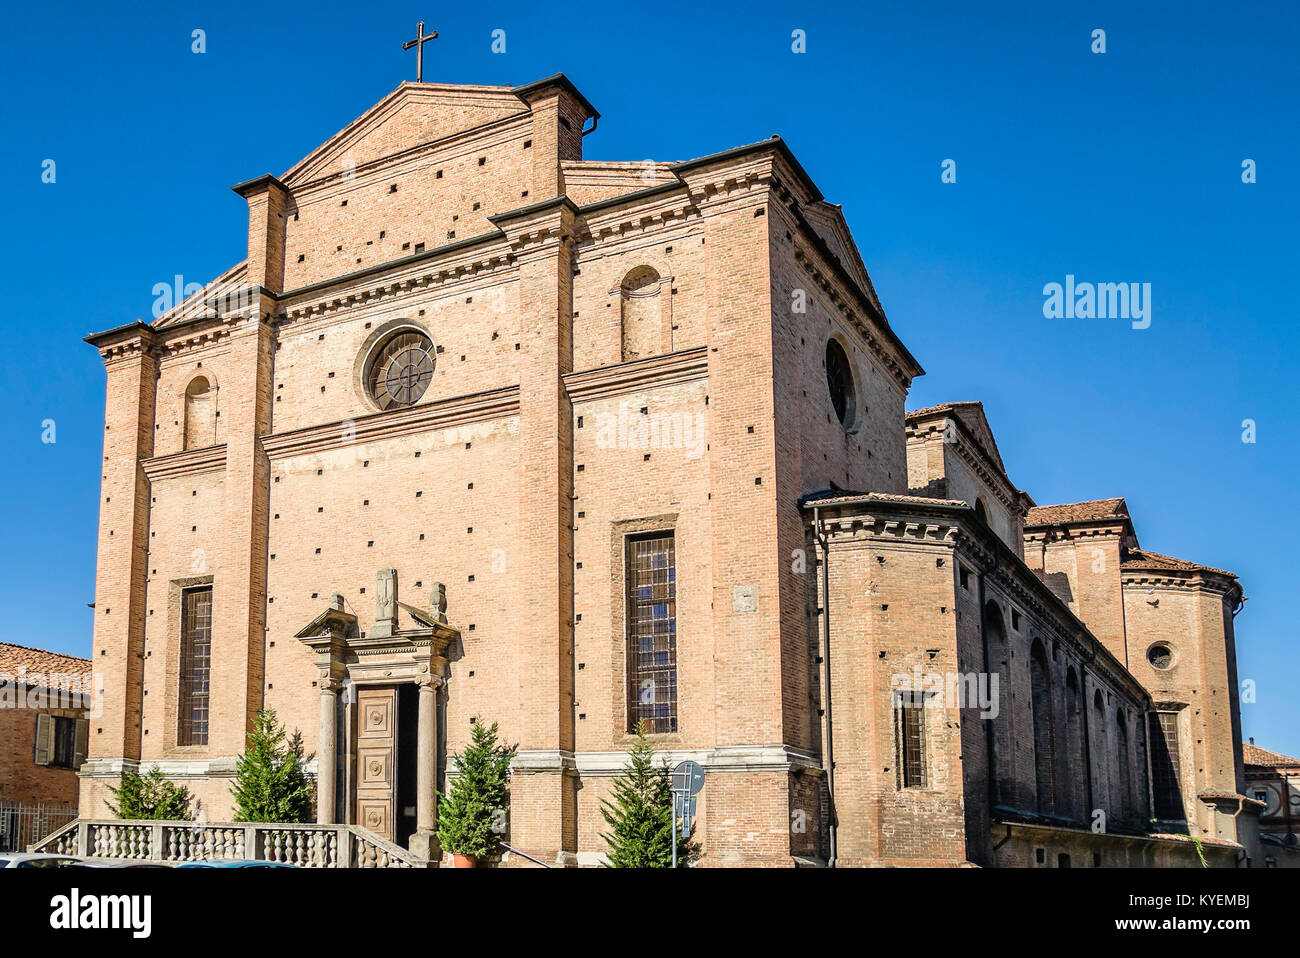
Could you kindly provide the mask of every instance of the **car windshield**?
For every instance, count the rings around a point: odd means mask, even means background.
[[[75,864],[75,860],[62,858],[52,858],[48,859],[34,859],[18,862],[16,867],[21,868],[56,868],[68,865]]]

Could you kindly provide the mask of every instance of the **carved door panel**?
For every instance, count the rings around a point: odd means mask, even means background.
[[[397,701],[397,688],[359,688],[357,700],[357,755],[356,820],[358,824],[391,841],[395,838]]]

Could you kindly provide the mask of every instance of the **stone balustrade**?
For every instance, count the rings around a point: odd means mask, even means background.
[[[343,824],[231,823],[102,819],[76,819],[41,841],[29,846],[28,851],[73,855],[85,858],[178,864],[209,860],[260,860],[313,868],[395,868],[428,867],[435,864],[415,857],[410,852],[359,826]]]

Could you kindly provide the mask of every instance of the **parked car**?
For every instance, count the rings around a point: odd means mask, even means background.
[[[68,866],[75,868],[168,868],[172,866],[159,862],[123,860],[85,860],[76,865]]]
[[[74,856],[44,853],[0,853],[0,868],[54,868],[77,867],[83,865],[84,859]]]
[[[298,868],[294,864],[257,860],[229,859],[213,859],[207,860],[186,862],[176,866],[178,868]]]

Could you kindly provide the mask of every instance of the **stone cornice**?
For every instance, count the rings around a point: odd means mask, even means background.
[[[805,501],[805,514],[815,507],[829,514],[821,516],[828,541],[860,539],[865,543],[875,539],[946,545],[971,556],[999,590],[1031,612],[1041,624],[1044,631],[1072,649],[1094,673],[1104,674],[1117,688],[1127,689],[1137,703],[1145,706],[1148,696],[1143,686],[1087,628],[1070,609],[1005,543],[975,518],[974,510],[963,502],[948,500],[925,500],[914,496],[861,496]]]
[[[1127,520],[1120,518],[1071,523],[1064,525],[1026,527],[1023,538],[1027,542],[1052,542],[1086,538],[1112,537],[1123,538],[1129,531],[1130,526]]]
[[[821,289],[844,320],[857,330],[882,366],[904,390],[910,388],[912,379],[924,372],[902,345],[883,320],[865,320],[862,307],[866,306],[868,314],[874,311],[865,293],[843,275],[843,267],[821,254],[815,256],[797,245],[794,251],[795,260],[816,286]],[[882,330],[888,330],[887,335],[881,335]],[[858,309],[854,304],[855,298],[858,302]]]
[[[502,232],[511,250],[517,253],[530,249],[543,248],[556,242],[572,242],[579,208],[567,195],[561,194],[550,199],[525,207],[489,216],[488,220]]]
[[[708,351],[706,346],[663,355],[569,374],[562,377],[571,400],[578,401],[599,399],[623,394],[639,389],[664,386],[708,378]]]
[[[662,760],[671,765],[688,760],[698,762],[709,773],[749,773],[773,771],[804,771],[821,769],[821,759],[787,745],[771,744],[767,745],[732,745],[692,748],[655,748],[656,763]],[[627,763],[629,752],[621,750],[594,751],[544,750],[521,750],[514,755],[511,766],[513,772],[524,773],[565,772],[594,777],[612,777],[622,773]],[[459,770],[449,762],[448,774],[454,776]]]
[[[766,188],[775,181],[775,159],[768,144],[759,144],[767,149],[754,150],[749,148],[709,157],[683,164],[674,164],[670,169],[681,181],[692,204],[697,208],[735,199],[758,188]]]
[[[501,389],[418,405],[404,409],[376,413],[350,420],[344,420],[261,437],[262,447],[271,461],[355,446],[369,442],[416,434],[515,415],[519,408],[519,390],[517,385]]]
[[[151,482],[172,478],[224,471],[226,463],[226,444],[220,444],[201,449],[184,451],[141,461],[141,466],[147,479]]]
[[[357,271],[284,293],[279,298],[281,307],[274,318],[278,324],[368,305],[404,294],[418,292],[466,277],[513,267],[516,255],[504,246],[504,235],[498,230]]]
[[[699,211],[682,183],[672,182],[599,201],[580,208],[582,220],[579,241],[595,243],[670,227],[674,222],[684,222],[699,216]]]
[[[1136,588],[1155,588],[1179,591],[1202,591],[1218,595],[1235,603],[1241,601],[1244,592],[1240,583],[1233,578],[1207,570],[1175,570],[1160,568],[1121,567],[1121,587],[1132,586]]]
[[[83,341],[95,347],[105,362],[151,351],[155,346],[157,339],[156,329],[138,318],[132,323],[86,336]]]

